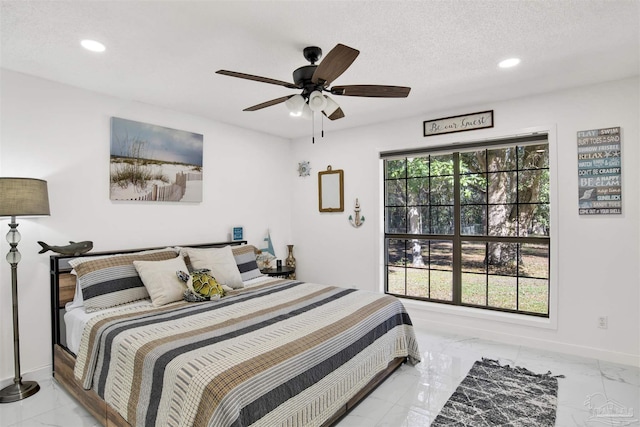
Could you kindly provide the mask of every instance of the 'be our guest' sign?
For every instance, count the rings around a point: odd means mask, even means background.
[[[467,131],[485,128],[490,128],[494,126],[493,117],[493,110],[469,114],[449,117],[434,120],[424,121],[423,123],[424,137],[429,136],[457,132]]]

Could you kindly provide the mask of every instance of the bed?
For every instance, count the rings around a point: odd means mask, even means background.
[[[389,295],[260,275],[255,259],[254,248],[243,241],[87,254],[79,256],[51,255],[53,375],[103,426],[329,426],[336,422],[404,362],[418,363],[420,356],[410,318],[399,300]],[[220,262],[222,252],[226,263],[215,264],[211,275],[220,281],[223,297],[212,294],[210,301],[188,302],[170,295],[175,282],[176,265],[184,266],[190,281],[185,289],[193,289],[200,267]],[[157,284],[170,280],[172,288]],[[234,264],[231,269],[228,253],[233,255]]]

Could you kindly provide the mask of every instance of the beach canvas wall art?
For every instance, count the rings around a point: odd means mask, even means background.
[[[111,117],[110,167],[110,199],[124,201],[202,202],[203,146],[203,135],[195,133],[120,118]]]

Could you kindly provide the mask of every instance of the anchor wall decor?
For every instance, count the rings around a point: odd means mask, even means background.
[[[364,221],[365,221],[365,217],[360,215],[360,207],[358,199],[356,198],[354,213],[355,217],[355,221],[352,215],[349,216],[349,221],[353,227],[358,228],[363,225]]]

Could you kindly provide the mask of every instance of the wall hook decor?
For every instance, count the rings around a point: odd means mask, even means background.
[[[354,213],[355,217],[355,221],[352,215],[349,216],[349,221],[353,227],[358,228],[363,224],[365,220],[365,216],[360,216],[360,207],[358,199],[356,198]]]

